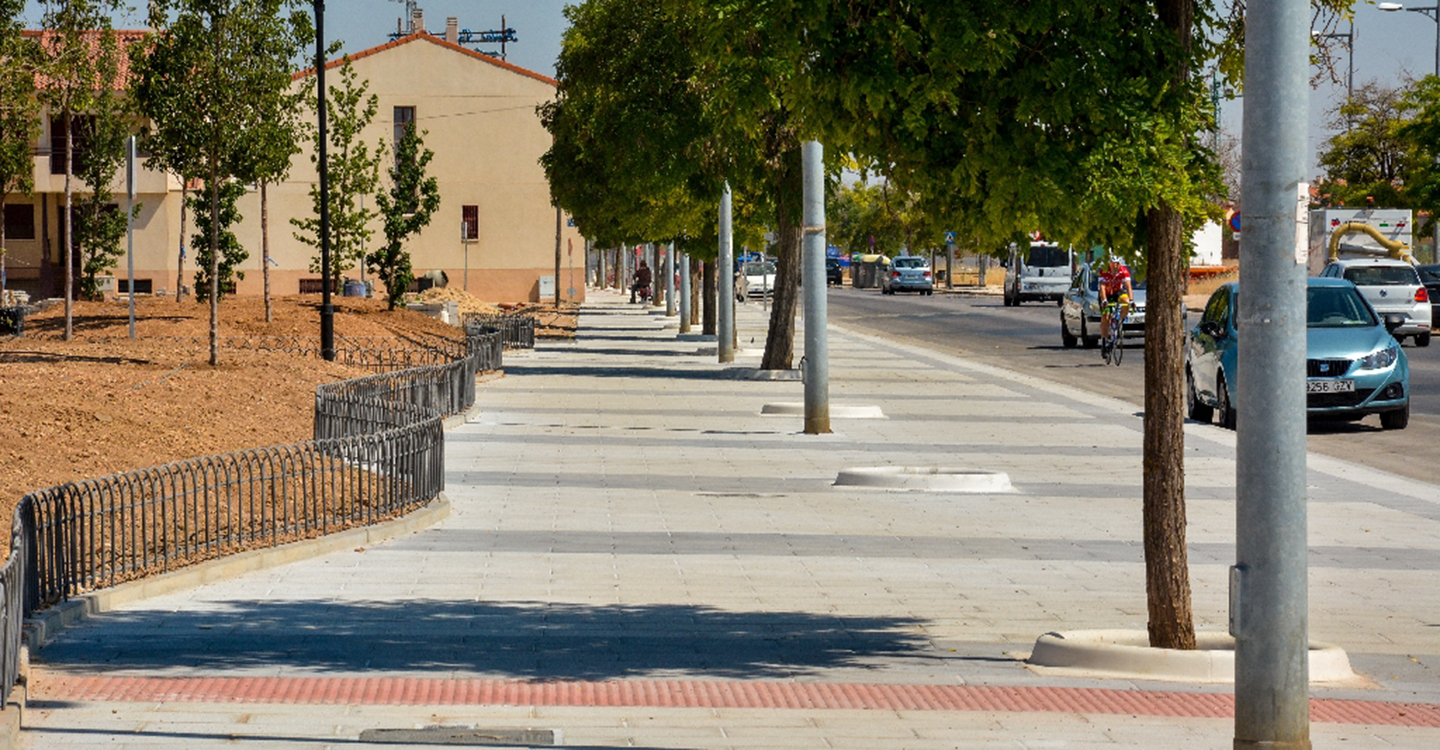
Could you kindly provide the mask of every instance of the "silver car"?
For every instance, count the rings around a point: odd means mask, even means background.
[[[1081,342],[1087,348],[1098,346],[1101,335],[1101,311],[1099,305],[1098,272],[1087,264],[1081,264],[1061,301],[1061,334],[1063,346],[1071,349]],[[1123,327],[1122,336],[1127,339],[1144,337],[1146,305],[1145,282],[1133,283],[1134,295]]]
[[[933,276],[932,271],[926,259],[919,256],[901,256],[893,259],[888,273],[884,275],[882,283],[882,294],[894,294],[898,291],[913,291],[926,295],[933,295]]]

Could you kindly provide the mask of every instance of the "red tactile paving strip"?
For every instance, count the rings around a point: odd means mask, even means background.
[[[188,702],[362,705],[493,705],[611,707],[827,709],[914,710],[1000,712],[1049,712],[1217,718],[1233,717],[1234,695],[1079,688],[836,683],[681,681],[533,682],[476,679],[239,677],[187,678],[36,675],[32,696],[45,699],[104,702]],[[1315,722],[1440,728],[1440,705],[1370,701],[1312,699],[1311,718]]]

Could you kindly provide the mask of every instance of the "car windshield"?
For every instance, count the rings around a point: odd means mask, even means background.
[[[1069,265],[1068,251],[1058,247],[1049,245],[1034,245],[1030,249],[1026,265],[1034,267],[1065,267]]]
[[[776,269],[774,264],[769,262],[747,262],[744,266],[744,274],[748,276],[753,275],[757,276],[762,275],[773,275]]]
[[[892,263],[895,268],[923,268],[927,265],[923,258],[911,256],[901,257],[893,259]]]
[[[1429,284],[1440,283],[1440,265],[1433,265],[1431,266],[1418,266],[1417,270],[1423,282]]]
[[[1354,266],[1344,269],[1344,278],[1359,286],[1390,286],[1395,285],[1414,286],[1419,284],[1417,273],[1412,266],[1402,266],[1379,265],[1375,266]]]
[[[1307,291],[1307,325],[1312,328],[1349,327],[1374,326],[1376,323],[1370,308],[1356,290],[1349,288],[1323,287],[1309,287]]]

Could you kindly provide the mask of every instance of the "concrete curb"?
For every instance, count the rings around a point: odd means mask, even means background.
[[[335,552],[380,542],[424,529],[448,517],[451,511],[450,501],[442,492],[435,500],[403,517],[376,525],[359,527],[312,539],[302,540],[276,547],[244,552],[200,563],[174,571],[133,581],[75,597],[25,619],[24,644],[37,651],[58,632],[90,615],[112,610],[127,603],[163,595]]]
[[[1026,665],[1039,674],[1197,683],[1234,683],[1235,640],[1226,633],[1197,632],[1197,651],[1150,648],[1148,632],[1141,630],[1084,630],[1046,633],[1038,638]],[[1337,646],[1312,641],[1309,646],[1309,669],[1311,682],[1350,683],[1363,680],[1352,671],[1347,654]]]

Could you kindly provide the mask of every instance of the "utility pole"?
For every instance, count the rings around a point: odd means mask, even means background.
[[[316,66],[318,101],[317,115],[318,119],[317,150],[319,169],[321,262],[322,266],[322,303],[320,313],[321,354],[326,361],[334,361],[336,355],[334,343],[334,309],[331,298],[330,229],[328,176],[325,66],[324,22],[324,0],[313,0],[316,40]]]
[[[1309,721],[1306,477],[1306,269],[1309,186],[1305,181],[1310,37],[1309,0],[1271,0],[1251,3],[1246,8],[1244,136],[1242,162],[1241,290],[1238,302],[1238,392],[1232,391],[1237,409],[1236,563],[1230,574],[1230,632],[1235,638],[1235,750],[1310,750]]]
[[[819,141],[807,141],[802,144],[803,212],[802,257],[805,353],[802,361],[804,382],[804,433],[809,434],[831,434],[828,386],[827,287],[825,272],[826,235],[824,197],[823,146]]]
[[[664,266],[665,280],[665,313],[667,317],[676,315],[677,310],[675,302],[675,246],[673,240],[666,249]]]
[[[680,315],[679,332],[685,334],[691,331],[692,288],[691,283],[690,259],[688,253],[680,255]]]
[[[734,361],[736,336],[732,218],[732,194],[727,180],[722,191],[719,212],[719,243],[717,265],[717,352],[719,363],[730,363]]]
[[[561,254],[563,215],[562,209],[557,204],[556,211],[554,268],[553,287],[553,299],[554,307],[558,311],[560,307],[561,295],[559,281],[561,273],[562,258]]]

